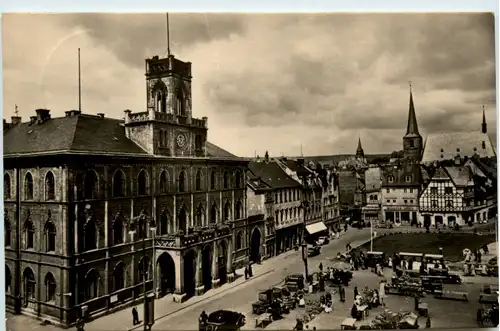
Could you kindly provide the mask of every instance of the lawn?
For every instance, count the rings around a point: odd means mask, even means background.
[[[413,233],[409,234],[389,234],[376,238],[373,242],[373,250],[385,252],[388,257],[394,253],[405,252],[433,254],[439,254],[438,248],[442,246],[445,259],[454,262],[461,261],[463,249],[468,248],[472,250],[480,248],[483,244],[489,244],[496,241],[496,235],[479,235],[460,233]],[[370,251],[370,241],[360,247],[366,251]]]

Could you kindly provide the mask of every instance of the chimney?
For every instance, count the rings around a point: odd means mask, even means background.
[[[37,115],[37,118],[38,124],[41,124],[49,119],[50,119],[50,110],[48,109],[36,109],[35,111]]]
[[[266,151],[265,156],[265,162],[268,163],[269,161],[269,156],[268,151]]]
[[[105,114],[103,113],[97,113],[97,114],[100,118],[104,118]]]
[[[21,123],[22,119],[22,117],[18,116],[13,116],[12,115],[11,120],[12,125],[16,125],[20,123]]]
[[[455,161],[455,165],[459,166],[460,164],[461,166],[461,159],[460,154],[457,154],[454,161]]]

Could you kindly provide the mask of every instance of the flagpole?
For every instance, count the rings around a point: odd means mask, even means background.
[[[80,48],[78,48],[78,108],[81,113],[81,73],[80,56]]]

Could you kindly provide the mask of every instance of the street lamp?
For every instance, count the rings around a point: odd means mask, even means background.
[[[133,237],[136,232],[137,225],[141,226],[142,238],[143,260],[142,270],[143,284],[144,310],[143,327],[144,331],[148,331],[154,322],[154,318],[150,320],[149,316],[154,316],[154,312],[150,312],[148,315],[148,300],[146,283],[147,279],[147,265],[143,262],[145,262],[147,257],[145,243],[146,236],[147,230],[147,224],[149,224],[151,232],[155,233],[156,229],[156,224],[154,220],[146,215],[143,211],[140,215],[132,219],[130,226],[129,232],[133,243]],[[153,240],[153,254],[154,252],[154,238]],[[154,269],[153,271],[153,278],[154,276]],[[154,277],[153,282],[154,284]]]
[[[307,283],[308,281],[308,257],[307,244],[305,240],[306,222],[306,211],[309,205],[309,201],[303,200],[301,204],[301,208],[303,211],[303,226],[301,242],[302,254],[302,258],[304,262],[305,273],[305,277]]]

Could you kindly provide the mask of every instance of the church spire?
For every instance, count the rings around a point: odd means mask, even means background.
[[[482,109],[483,113],[482,116],[483,114],[482,129],[482,133],[485,134],[487,133],[487,126],[485,114],[485,108],[483,104]]]
[[[408,117],[407,130],[406,135],[415,135],[419,136],[420,134],[419,133],[417,121],[416,117],[414,104],[411,86],[411,81],[410,84],[410,91],[409,110]]]
[[[364,150],[363,150],[360,137],[358,139],[358,146],[356,152],[356,156],[359,157],[364,158]]]

